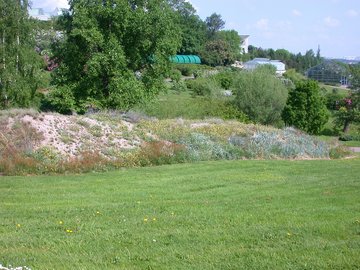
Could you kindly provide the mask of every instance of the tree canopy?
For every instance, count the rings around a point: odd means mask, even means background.
[[[254,70],[253,72],[239,72],[233,83],[234,92],[236,96],[234,102],[238,109],[244,112],[249,118],[251,120],[257,123],[266,124],[278,124],[281,120],[281,113],[285,105],[288,94],[288,91],[280,79],[276,78],[273,73],[274,72],[271,68],[263,66]]]
[[[222,18],[220,14],[214,13],[205,19],[205,21],[208,31],[210,37],[213,37],[215,34],[217,32],[224,28],[225,24],[225,22]]]
[[[164,76],[169,68],[169,57],[175,54],[180,44],[180,40],[178,34],[179,30],[174,22],[174,16],[167,1],[161,0],[146,1],[136,0],[71,0],[70,5],[70,10],[62,19],[65,32],[65,41],[57,44],[54,50],[54,55],[60,65],[55,73],[54,82],[58,87],[58,91],[53,94],[53,99],[49,101],[54,106],[60,106],[66,111],[72,110],[83,111],[88,107],[111,108],[126,110],[137,104],[153,97],[162,89]],[[60,100],[67,100],[67,104],[59,104]],[[67,95],[62,99],[61,95]]]
[[[321,131],[323,127],[327,122],[329,117],[327,109],[324,101],[320,93],[320,88],[317,82],[308,80],[297,82],[296,88],[290,92],[286,105],[282,113],[282,117],[286,125],[295,127],[307,132],[311,134],[317,134]]]
[[[34,99],[38,84],[38,78],[37,74],[41,68],[41,63],[39,58],[34,49],[35,46],[33,22],[29,19],[27,10],[28,8],[28,0],[18,1],[14,1],[0,0],[0,90],[0,108],[17,107],[29,107]]]

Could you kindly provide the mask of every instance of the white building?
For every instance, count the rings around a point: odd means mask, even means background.
[[[240,35],[241,41],[240,47],[241,49],[241,53],[245,53],[244,54],[248,53],[249,39],[250,36],[248,35]]]
[[[253,70],[257,68],[258,66],[268,64],[273,65],[275,68],[276,66],[276,74],[281,75],[285,73],[286,71],[285,64],[278,60],[271,60],[267,58],[255,58],[245,63],[244,64],[244,69],[247,70]]]

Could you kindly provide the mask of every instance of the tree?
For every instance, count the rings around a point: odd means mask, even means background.
[[[33,23],[29,18],[27,10],[28,8],[28,0],[10,1],[0,0],[0,89],[0,108],[15,107],[26,107],[30,106],[36,95],[37,86],[39,82],[37,74],[41,68],[41,63],[39,58],[34,49],[35,43],[33,37]]]
[[[220,14],[213,13],[213,14],[206,18],[205,22],[208,30],[209,37],[214,37],[215,33],[219,31],[224,28],[225,24],[225,21],[223,21]]]
[[[360,66],[350,66],[351,78],[351,87],[352,91],[350,95],[339,103],[339,108],[335,115],[336,123],[341,126],[344,133],[348,133],[350,129],[350,125],[353,123],[360,123]]]
[[[61,19],[65,32],[65,41],[58,43],[54,49],[54,54],[59,64],[59,68],[55,71],[54,83],[58,87],[53,96],[60,97],[62,93],[67,96],[69,110],[85,111],[88,107],[111,108],[126,110],[137,104],[154,97],[163,87],[163,79],[170,66],[170,56],[175,54],[180,44],[179,31],[174,22],[174,17],[170,7],[165,0],[144,1],[140,0],[71,0],[70,5],[70,11]],[[54,107],[59,106],[64,109],[64,104],[57,104],[52,100]],[[58,97],[56,100],[61,101]]]
[[[181,40],[181,45],[178,50],[178,54],[199,54],[206,41],[206,36],[207,32],[206,25],[196,13],[195,8],[188,2],[184,0],[167,0],[175,13],[175,21],[178,26],[180,30]]]
[[[320,93],[320,88],[317,82],[308,80],[306,81],[301,81],[296,84],[296,88],[290,92],[286,105],[282,113],[282,117],[286,125],[295,127],[307,132],[311,134],[318,134],[322,130],[323,126],[327,123],[329,116],[325,103]]]
[[[202,52],[201,51],[201,56],[204,63],[209,65],[212,66],[222,66],[227,65],[233,63],[235,59],[235,55],[234,55],[230,46],[226,41],[219,39],[217,40],[211,40],[206,43]]]
[[[233,55],[236,59],[240,57],[241,51],[240,45],[241,39],[237,31],[233,30],[224,30],[217,32],[215,38],[216,39],[222,40],[228,43],[231,50],[231,55]]]
[[[262,67],[251,72],[239,72],[233,82],[233,89],[235,96],[234,104],[239,110],[244,112],[250,119],[256,123],[267,124],[278,124],[281,120],[281,113],[285,105],[288,93],[288,91],[281,81],[273,75],[272,71],[266,67]]]

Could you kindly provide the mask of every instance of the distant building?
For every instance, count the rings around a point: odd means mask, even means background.
[[[245,53],[244,54],[248,53],[249,39],[250,36],[248,35],[240,35],[241,41],[240,47],[241,49],[241,53]]]
[[[51,20],[52,17],[56,17],[61,15],[64,9],[54,8],[56,9],[51,12],[47,12],[42,8],[29,8],[28,13],[29,11],[29,16],[32,18],[37,19],[41,21],[47,21]]]
[[[244,64],[244,69],[247,70],[253,70],[257,68],[259,66],[269,64],[274,66],[275,68],[276,66],[276,74],[281,75],[285,73],[286,71],[285,64],[278,60],[271,60],[267,58],[255,58],[245,63]]]
[[[334,84],[334,85],[338,84],[346,86],[350,84],[349,78],[350,74],[346,67],[340,62],[336,60],[326,60],[322,63],[307,70],[306,75],[309,79],[311,79],[328,84]]]

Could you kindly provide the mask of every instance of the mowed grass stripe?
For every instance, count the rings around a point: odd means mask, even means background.
[[[36,269],[360,269],[360,159],[343,160],[285,161],[220,161],[122,170],[115,172],[60,176],[0,177],[0,264],[17,266],[26,265]]]

